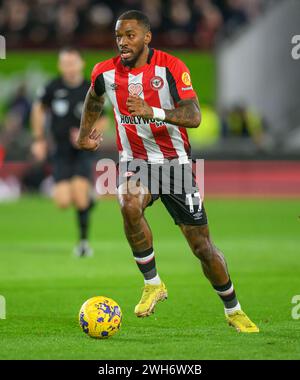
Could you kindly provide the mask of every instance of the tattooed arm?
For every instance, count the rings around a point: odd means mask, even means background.
[[[181,100],[177,103],[177,107],[175,109],[169,110],[164,109],[166,117],[165,116],[165,121],[172,124],[183,127],[188,128],[196,128],[200,125],[201,121],[201,115],[199,103],[197,97]],[[151,107],[142,99],[135,95],[129,97],[126,103],[129,111],[132,116],[141,116],[149,119],[153,118],[153,111]]]
[[[91,87],[86,96],[83,108],[81,119],[81,123],[79,133],[77,140],[78,147],[81,149],[94,151],[97,150],[102,140],[102,130],[98,127],[102,124],[96,123],[98,120],[103,109],[104,101],[104,96],[98,96]]]
[[[178,104],[177,108],[170,110],[164,110],[166,115],[165,120],[166,122],[187,128],[196,128],[200,125],[201,121],[201,115],[199,103],[197,98],[190,98],[192,99],[180,100]]]

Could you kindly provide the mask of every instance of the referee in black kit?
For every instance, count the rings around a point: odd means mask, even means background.
[[[84,62],[79,51],[74,48],[64,48],[59,52],[58,61],[58,68],[61,75],[49,82],[43,89],[39,90],[38,97],[32,108],[31,123],[34,141],[32,145],[32,152],[37,161],[44,161],[47,156],[48,147],[45,130],[46,116],[50,115],[50,128],[56,148],[53,161],[53,174],[55,182],[54,193],[54,199],[57,206],[64,209],[72,205],[76,208],[80,235],[78,244],[74,250],[74,254],[80,257],[91,256],[93,252],[88,242],[88,232],[90,212],[94,204],[92,187],[93,173],[93,157],[91,152],[82,151],[77,148],[76,140],[80,123],[81,112],[85,97],[90,85],[89,81],[84,79],[83,74]],[[101,116],[98,122],[101,130],[105,129],[108,123],[107,116]]]

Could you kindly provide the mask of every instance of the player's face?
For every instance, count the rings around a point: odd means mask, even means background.
[[[62,52],[59,56],[58,67],[60,72],[64,79],[65,80],[70,83],[76,82],[82,75],[82,71],[84,66],[84,63],[80,55],[75,52]]]
[[[116,36],[116,42],[120,53],[121,59],[124,65],[134,66],[150,42],[151,40],[151,32],[146,30],[143,25],[139,24],[137,20],[119,20],[116,24],[115,32]]]

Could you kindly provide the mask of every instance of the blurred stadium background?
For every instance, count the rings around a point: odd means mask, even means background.
[[[29,114],[37,89],[56,74],[57,51],[62,46],[73,45],[81,49],[86,61],[86,72],[87,79],[94,64],[114,54],[113,28],[116,17],[126,9],[135,8],[145,11],[149,17],[153,26],[154,40],[152,46],[164,49],[183,59],[191,69],[194,86],[198,92],[202,108],[203,122],[201,128],[190,131],[194,157],[207,159],[206,174],[206,195],[221,194],[227,195],[245,192],[249,195],[285,195],[298,196],[300,192],[299,175],[300,137],[299,76],[298,61],[293,61],[291,55],[291,38],[297,33],[299,6],[298,1],[262,0],[165,0],[141,1],[131,0],[113,1],[79,0],[62,1],[54,0],[1,0],[0,5],[0,34],[6,38],[7,58],[0,61],[1,68],[0,73],[0,200],[26,190],[38,190],[44,179],[50,172],[48,167],[43,168],[44,172],[34,167],[36,174],[27,179],[28,167],[32,175],[32,159],[30,155],[31,135],[29,125]],[[114,124],[107,104],[111,119],[111,126],[106,134],[103,149],[99,156],[117,158],[114,143]],[[234,160],[233,165],[225,163],[224,160]],[[12,186],[16,191],[9,191]]]
[[[299,0],[102,0],[0,0],[0,34],[6,38],[6,59],[0,59],[0,226],[1,280],[0,293],[7,298],[9,317],[6,325],[0,323],[4,338],[0,358],[239,358],[299,358],[299,343],[290,315],[291,297],[299,291],[299,223],[300,173],[300,61],[292,58],[292,36],[299,35],[300,5]],[[147,211],[156,239],[159,263],[170,287],[171,300],[159,310],[159,324],[152,318],[146,325],[132,316],[132,308],[139,294],[140,279],[135,267],[122,231],[122,224],[116,201],[103,201],[96,207],[91,240],[96,252],[93,263],[72,261],[70,253],[76,234],[71,212],[64,213],[54,207],[48,197],[51,192],[51,165],[37,166],[30,153],[31,137],[29,121],[30,110],[38,88],[56,75],[57,54],[60,47],[70,45],[80,48],[86,61],[85,75],[88,79],[94,64],[115,54],[113,31],[115,19],[123,11],[136,8],[145,11],[151,20],[154,36],[153,47],[163,49],[183,59],[190,69],[194,86],[199,96],[203,118],[201,128],[189,131],[194,158],[205,158],[205,193],[212,231],[217,245],[224,250],[237,283],[251,316],[260,326],[263,333],[260,337],[250,338],[242,345],[236,336],[225,330],[221,307],[204,278],[200,277],[191,255],[185,254],[188,249],[162,207],[158,206]],[[123,333],[100,353],[94,342],[78,340],[74,319],[81,303],[99,288],[104,293],[120,301],[125,317]],[[117,158],[112,111],[107,103],[107,111],[111,119],[110,128],[105,133],[103,147],[94,158]],[[193,296],[204,306],[190,315],[185,323],[176,317],[183,298],[194,307]],[[141,341],[142,335],[146,342],[136,353],[136,343]],[[32,323],[33,316],[38,316],[38,324]],[[217,335],[218,345],[212,337]]]

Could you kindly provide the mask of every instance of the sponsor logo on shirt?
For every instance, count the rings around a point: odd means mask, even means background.
[[[131,116],[120,114],[120,120],[121,124],[129,125],[127,124],[136,125],[149,125],[150,123],[154,124],[157,128],[161,127],[165,125],[165,122],[154,119],[146,119],[140,116]]]
[[[157,91],[161,89],[164,85],[164,82],[162,78],[158,76],[153,77],[150,81],[150,85],[152,89]]]
[[[193,89],[193,87],[191,86],[187,87],[182,87],[182,91],[194,90]]]
[[[188,72],[184,72],[182,75],[182,81],[186,86],[190,86],[191,84],[191,80],[190,76]]]
[[[128,86],[128,90],[130,95],[135,95],[139,96],[143,91],[143,87],[141,83],[130,83]]]

